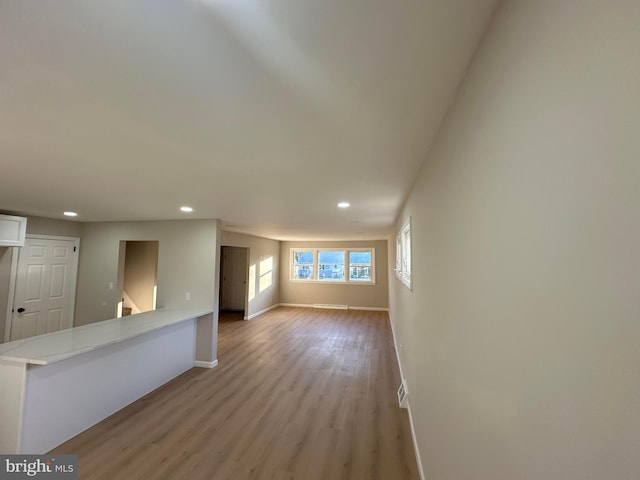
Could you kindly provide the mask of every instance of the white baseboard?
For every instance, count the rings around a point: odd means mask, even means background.
[[[406,383],[406,378],[403,371],[402,364],[399,353],[399,351],[395,329],[394,323],[391,317],[391,313],[389,310],[389,319],[392,333],[394,348],[399,369],[401,377],[401,380],[404,384],[408,391],[408,387]]]
[[[218,361],[217,359],[215,360],[210,362],[204,361],[197,361],[197,359],[194,363],[194,367],[207,368],[213,368],[217,366],[218,365]]]
[[[389,308],[379,307],[368,307],[352,306],[348,306],[349,310],[373,311],[378,311],[389,312]]]
[[[391,317],[391,313],[389,310],[389,319],[392,332],[394,348],[401,377],[401,380],[405,386],[406,392],[406,401],[409,417],[410,427],[416,460],[419,474],[421,480],[425,479],[421,458],[417,441],[413,419],[410,400],[410,389],[407,385],[406,378],[403,372],[402,363],[400,359],[399,351],[394,323]]]
[[[383,311],[388,312],[389,310],[388,308],[378,307],[364,307],[347,305],[347,309],[350,310],[377,311]],[[285,303],[281,303],[277,306],[285,307],[304,308],[322,308],[317,304],[305,304]],[[326,308],[331,308],[330,306]]]
[[[416,459],[420,480],[425,480],[425,477],[423,467],[416,437],[413,419],[410,401],[411,400],[407,399],[407,408],[409,415],[409,419],[412,438],[414,447],[414,451]]]
[[[344,304],[313,304],[312,306],[313,308],[324,309],[349,310],[349,306]]]
[[[271,310],[280,306],[280,304],[275,304],[260,311],[250,315],[244,317],[244,320],[250,320],[263,314]]]
[[[311,304],[303,304],[285,303],[279,303],[279,306],[284,307],[304,308],[313,308],[313,305]]]

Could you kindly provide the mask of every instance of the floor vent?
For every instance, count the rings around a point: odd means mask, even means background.
[[[398,394],[399,406],[402,408],[407,408],[407,394],[404,382],[402,382],[398,390]]]
[[[313,304],[313,308],[335,309],[342,310],[348,310],[348,305],[328,304]]]

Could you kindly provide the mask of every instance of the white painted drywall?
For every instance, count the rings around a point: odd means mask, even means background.
[[[280,276],[279,272],[280,262],[280,242],[269,239],[227,231],[222,231],[222,246],[248,247],[250,257],[248,266],[250,274],[249,283],[246,287],[249,289],[252,281],[254,286],[253,292],[254,292],[253,298],[250,298],[248,304],[248,312],[245,312],[245,316],[248,317],[262,311],[279,303],[280,291]],[[271,273],[272,282],[269,287],[260,291],[259,285],[260,283],[260,263],[270,258],[272,259],[273,270]]]
[[[217,220],[185,220],[179,221],[124,222],[85,223],[80,258],[76,312],[76,326],[115,317],[117,298],[116,289],[109,289],[110,283],[117,284],[119,242],[123,240],[159,240],[157,283],[157,308],[213,308],[217,295],[216,285],[217,241]],[[192,300],[186,300],[187,291]]]
[[[362,241],[289,241],[281,243],[281,288],[280,303],[308,305],[319,304],[348,305],[354,307],[379,308],[384,309],[388,308],[387,240],[364,240]],[[374,248],[376,265],[375,284],[371,285],[351,283],[339,284],[305,283],[290,281],[291,263],[290,249],[303,247],[316,248]]]
[[[625,0],[598,1],[534,0],[503,2],[470,68],[456,100],[398,220],[397,228],[411,215],[413,231],[413,292],[391,277],[390,311],[396,332],[425,480],[603,480],[636,480],[640,475],[640,260],[637,250],[640,240],[640,2]],[[389,241],[389,268],[393,269],[395,242]]]

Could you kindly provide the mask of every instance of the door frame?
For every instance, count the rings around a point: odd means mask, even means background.
[[[153,311],[157,310],[157,285],[160,248],[160,240],[119,240],[117,276],[116,287],[116,305],[115,318],[122,318],[122,312],[124,305],[124,296],[125,292],[124,288],[126,268],[127,244],[131,242],[155,242],[158,246],[158,254],[156,258],[155,271],[155,288],[153,294],[152,309],[146,311]]]
[[[77,277],[79,261],[80,245],[80,237],[56,236],[52,235],[32,234],[27,233],[25,237],[27,239],[61,240],[72,241],[77,254],[74,258],[74,263],[72,267],[72,275],[70,287],[72,298],[70,313],[72,321],[72,326],[75,326],[75,314],[76,292]],[[9,283],[9,288],[4,337],[5,343],[9,341],[12,325],[15,300],[15,288],[17,280],[19,249],[25,247],[12,247],[11,269]]]
[[[220,252],[221,262],[225,261],[222,259],[224,252],[224,248],[232,247],[233,248],[241,248],[245,250],[246,256],[245,270],[244,274],[245,278],[244,307],[244,320],[247,320],[249,304],[249,276],[250,266],[251,248],[246,246],[236,245],[226,245],[224,244],[220,246]],[[222,311],[223,279],[223,264],[220,265],[219,280],[219,311]]]

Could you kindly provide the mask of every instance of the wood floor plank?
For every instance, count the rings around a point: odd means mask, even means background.
[[[250,480],[333,480],[418,479],[407,412],[397,406],[396,389],[400,382],[387,313],[383,312],[278,308],[250,321],[244,321],[237,315],[222,316],[219,323],[218,366],[213,369],[194,368],[53,450],[57,454],[78,453],[80,478],[90,480],[121,478],[131,479]]]

